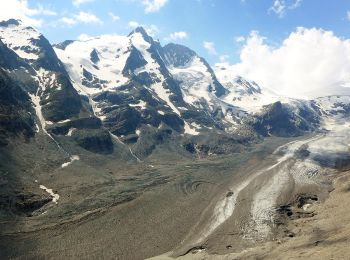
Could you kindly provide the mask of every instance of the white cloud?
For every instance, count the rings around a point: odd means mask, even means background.
[[[12,1],[7,1],[1,5],[0,14],[0,20],[7,20],[13,18],[22,20],[23,23],[30,25],[40,27],[44,21],[40,18],[37,18],[37,16],[53,16],[58,14],[52,10],[46,8],[41,5],[37,5],[37,7],[33,8],[29,7],[28,0],[10,0]]]
[[[203,47],[207,50],[209,54],[214,55],[218,54],[217,53],[216,48],[215,50],[215,46],[213,42],[209,42],[205,41],[203,43]]]
[[[303,0],[295,0],[295,1],[291,6],[290,4],[289,9],[296,9],[297,8],[302,4]]]
[[[243,36],[237,36],[236,38],[235,36],[235,40],[237,43],[241,43],[245,41],[245,37]]]
[[[101,24],[103,23],[95,14],[87,12],[80,11],[78,14],[74,15],[74,17],[78,22],[87,23],[96,23]]]
[[[288,10],[292,10],[298,8],[301,4],[303,0],[274,0],[273,5],[269,8],[269,12],[273,12],[279,16],[280,18],[284,17],[287,11]]]
[[[142,0],[142,3],[145,7],[145,13],[151,13],[159,11],[167,2],[169,0]]]
[[[158,27],[155,25],[150,25],[148,26],[143,26],[145,29],[148,35],[152,36],[152,37],[156,36],[159,32],[160,31]]]
[[[73,25],[74,25],[78,22],[74,19],[69,17],[62,17],[60,20],[61,23],[72,26]]]
[[[232,65],[227,68],[231,75],[239,75],[255,81],[263,86],[271,88],[280,94],[298,96],[319,94],[329,90],[334,91],[338,87],[350,81],[350,39],[343,39],[334,35],[332,31],[326,31],[314,28],[308,29],[300,27],[288,36],[279,47],[273,47],[267,44],[265,38],[255,31],[252,31],[240,53],[240,63]]]
[[[81,41],[86,41],[92,38],[92,37],[84,33],[82,34],[80,34],[77,39]]]
[[[270,7],[269,12],[273,12],[277,14],[279,17],[283,17],[285,13],[286,7],[285,2],[282,0],[275,0],[272,6]]]
[[[220,55],[219,60],[221,61],[219,62],[226,63],[229,58],[229,55]]]
[[[172,40],[174,41],[184,39],[188,37],[188,36],[187,32],[183,31],[177,31],[179,32],[174,32],[172,33],[168,36],[164,38],[166,41],[170,41]]]
[[[116,21],[120,20],[120,17],[114,14],[113,12],[110,12],[108,13],[112,20],[112,21]]]
[[[90,24],[103,24],[103,23],[95,14],[87,12],[80,11],[79,13],[75,14],[71,17],[62,17],[60,20],[61,23],[71,26],[79,23]]]
[[[85,4],[86,3],[96,1],[94,0],[74,0],[72,1],[73,5],[77,6],[77,7],[81,5],[81,4]]]
[[[347,11],[347,18],[350,22],[350,11]]]
[[[138,22],[134,21],[129,21],[128,26],[129,28],[134,29],[140,26],[140,24]]]
[[[57,12],[54,11],[44,7],[40,4],[39,4],[36,9],[33,10],[35,10],[34,13],[36,12],[35,16],[36,15],[52,16],[57,16]]]

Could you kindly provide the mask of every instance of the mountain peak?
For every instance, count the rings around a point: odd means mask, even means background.
[[[11,25],[13,25],[18,26],[22,24],[22,21],[18,19],[10,19],[6,21],[5,20],[0,22],[0,26],[3,27],[7,27]]]
[[[149,36],[146,31],[142,26],[140,26],[136,27],[136,28],[132,30],[128,36],[130,36],[136,33],[140,33],[144,36],[150,37]]]
[[[251,92],[252,93],[261,93],[261,89],[259,85],[255,82],[254,81],[250,81],[246,79],[241,76],[237,76],[234,80],[234,82],[241,85],[247,89],[247,91]]]
[[[189,63],[197,54],[192,50],[185,46],[178,44],[173,43],[169,43],[163,47],[166,59],[168,65],[172,65],[175,67],[182,67]]]
[[[146,42],[147,41],[148,43],[152,43],[153,42],[153,38],[152,37],[148,35],[147,31],[141,26],[136,27],[128,36],[129,36],[129,37],[133,35],[133,34],[140,33]]]
[[[133,30],[136,32],[140,32],[138,33],[144,34],[148,36],[147,32],[146,31],[142,26],[139,26]]]

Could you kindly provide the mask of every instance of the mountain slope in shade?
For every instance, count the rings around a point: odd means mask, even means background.
[[[59,60],[51,45],[44,36],[35,29],[24,25],[19,20],[10,20],[5,22],[0,23],[1,42],[0,43],[0,51],[3,55],[0,60],[0,64],[6,69],[6,73],[20,88],[30,98],[32,110],[27,112],[33,114],[36,119],[36,132],[41,132],[48,136],[54,143],[58,144],[56,135],[67,135],[73,129],[77,130],[75,135],[84,129],[99,129],[102,131],[100,121],[94,117],[88,102],[82,98],[74,88],[62,62]]]
[[[77,117],[84,109],[79,96],[72,86],[68,75],[62,63],[57,57],[50,44],[43,35],[31,27],[24,26],[19,20],[10,20],[0,24],[0,32],[2,41],[8,48],[12,50],[30,67],[30,72],[23,76],[23,81],[35,81],[31,84],[36,86],[32,87],[30,92],[39,104],[45,119],[48,125],[60,121],[69,119],[73,117]],[[29,75],[32,79],[27,79]]]

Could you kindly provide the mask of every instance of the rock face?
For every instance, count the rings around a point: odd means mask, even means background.
[[[34,117],[30,113],[32,110],[29,97],[27,93],[23,91],[21,87],[13,80],[2,70],[0,70],[0,146],[7,144],[7,137],[15,136],[19,134],[23,134],[25,138],[29,138],[34,136],[35,132],[35,128]]]
[[[94,129],[87,130],[83,129],[85,130],[80,130],[74,131],[73,135],[72,135],[75,140],[78,144],[80,146],[87,150],[92,152],[104,154],[108,154],[113,152],[113,142],[112,142],[110,134],[106,130]]]
[[[62,132],[69,132],[69,125],[78,128],[84,128],[85,126],[92,125],[96,128],[102,126],[94,116],[88,100],[81,97],[73,86],[70,78],[64,66],[57,56],[53,48],[44,36],[34,29],[23,25],[20,21],[14,20],[0,23],[0,31],[2,40],[0,43],[0,52],[1,78],[2,82],[0,87],[5,94],[1,96],[2,100],[0,108],[9,110],[12,107],[16,106],[12,113],[4,113],[3,122],[2,126],[18,131],[25,130],[25,136],[34,136],[35,131],[42,129],[46,132],[52,130],[52,134],[58,134],[62,133],[58,129],[66,129]],[[92,121],[88,124],[86,121]]]
[[[52,199],[49,195],[36,194],[28,192],[19,191],[15,191],[13,195],[4,194],[0,193],[0,203],[2,210],[6,210],[8,213],[16,215],[25,216],[30,216],[37,210],[41,208],[45,205],[52,201]]]
[[[298,136],[304,133],[313,131],[319,123],[319,118],[316,111],[311,110],[313,109],[299,111],[299,113],[296,113],[291,109],[284,105],[280,101],[264,107],[263,111],[254,117],[253,121],[250,123],[254,129],[259,133],[264,136],[271,136],[271,135],[283,137]],[[301,116],[301,115],[305,115],[305,118]]]

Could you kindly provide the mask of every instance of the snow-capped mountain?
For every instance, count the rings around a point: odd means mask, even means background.
[[[136,28],[128,36],[104,35],[81,41],[66,41],[52,46],[40,32],[15,20],[0,22],[0,51],[1,55],[0,66],[5,76],[14,81],[26,94],[33,105],[26,110],[32,114],[36,126],[33,131],[42,131],[54,141],[63,136],[74,139],[81,147],[92,151],[109,152],[113,151],[112,139],[139,154],[147,155],[159,144],[176,136],[187,139],[199,135],[221,134],[237,136],[271,135],[292,136],[317,129],[320,125],[323,117],[341,111],[347,114],[350,101],[345,97],[322,98],[308,101],[283,97],[244,78],[231,75],[224,67],[212,69],[207,62],[194,51],[184,46],[172,43],[164,46],[150,37],[142,27]]]
[[[46,121],[40,120],[47,125],[77,116],[81,113],[83,108],[79,96],[73,87],[62,63],[57,57],[51,45],[43,35],[31,27],[24,26],[20,21],[14,20],[0,23],[0,36],[3,43],[17,55],[16,59],[20,62],[9,72],[19,79],[23,84],[32,86],[29,90],[32,100],[36,104],[37,112],[42,113]],[[25,66],[21,65],[25,62]],[[19,69],[21,73],[17,72]]]
[[[227,67],[225,63],[219,63],[215,65],[215,73],[222,84],[228,89],[228,93],[222,98],[228,103],[233,103],[245,111],[249,113],[254,113],[259,112],[264,105],[267,105],[278,101],[282,101],[284,103],[288,103],[290,99],[286,97],[282,97],[276,93],[265,87],[261,87],[255,82],[233,74]]]
[[[224,70],[212,69],[207,62],[194,51],[182,45],[170,44],[163,46],[149,36],[143,28],[137,28],[127,36],[105,35],[81,41],[66,41],[52,46],[40,32],[15,20],[0,22],[0,149],[6,156],[0,158],[0,165],[10,172],[27,172],[17,179],[29,186],[31,191],[39,188],[26,174],[46,182],[61,174],[74,179],[83,172],[81,180],[89,182],[91,177],[106,172],[107,164],[128,171],[130,164],[147,161],[178,158],[184,159],[232,154],[239,152],[269,136],[288,137],[328,130],[336,127],[334,118],[348,118],[350,114],[350,95],[330,96],[309,100],[301,100],[280,96],[252,81],[233,75]],[[17,181],[11,179],[9,189],[0,200],[10,207],[8,198],[21,203],[21,198],[29,198],[30,213],[53,201],[51,197],[43,197],[16,190]],[[15,208],[16,214],[27,213],[27,205]],[[76,176],[69,171],[75,167]],[[141,164],[144,169],[153,165]],[[22,152],[26,160],[21,159]]]
[[[208,104],[201,106],[192,100],[185,85],[190,83],[190,78],[184,83],[179,80],[180,68],[174,66],[180,62],[175,54],[175,50],[170,45],[162,48],[158,41],[154,41],[142,27],[136,29],[127,36],[115,36],[107,35],[83,41],[73,41],[54,46],[56,53],[64,63],[71,77],[74,87],[83,95],[88,96],[96,114],[110,130],[113,134],[125,136],[139,132],[142,125],[149,125],[158,128],[163,124],[168,125],[176,131],[197,136],[200,130],[213,128],[224,129],[221,120],[216,120],[212,114],[214,110],[214,103],[205,113],[201,112],[204,107],[209,108]],[[225,91],[205,61],[195,55],[187,57],[194,69],[194,62],[200,62],[200,68],[204,73],[200,74],[202,82],[206,80],[208,84],[201,86],[207,94],[213,96],[221,94]],[[132,116],[133,122],[127,122],[122,118]],[[196,85],[192,84],[190,91],[196,90]]]
[[[19,20],[8,20],[10,21],[0,23],[0,50],[3,55],[0,64],[4,64],[1,69],[8,78],[23,91],[26,98],[31,101],[32,107],[26,110],[35,120],[35,126],[33,130],[38,133],[42,133],[50,138],[58,147],[63,149],[59,144],[55,135],[68,135],[71,130],[75,129],[77,133],[86,129],[100,129],[101,125],[98,119],[94,117],[88,102],[81,97],[72,85],[70,78],[63,64],[58,58],[51,45],[44,36],[35,29],[24,25]],[[65,156],[71,156],[68,152],[64,151]]]

